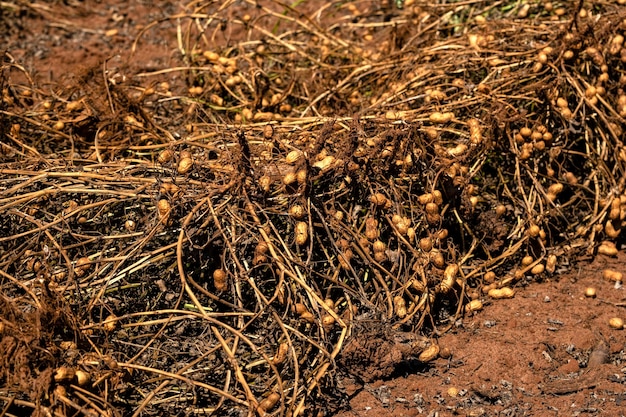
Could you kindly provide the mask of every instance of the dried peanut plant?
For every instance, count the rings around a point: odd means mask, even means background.
[[[446,2],[327,1],[315,7],[271,1],[196,1],[184,5],[170,20],[178,25],[178,66],[131,74],[122,83],[98,67],[70,88],[53,90],[23,81],[30,77],[18,63],[4,59],[0,116],[0,276],[3,309],[13,322],[39,320],[46,332],[40,333],[2,321],[3,352],[12,357],[11,374],[0,375],[0,398],[43,415],[157,415],[170,414],[245,415],[310,415],[342,405],[337,376],[351,374],[361,378],[389,376],[400,358],[426,363],[440,353],[435,339],[465,314],[472,314],[492,299],[514,297],[516,286],[547,277],[568,266],[570,257],[582,251],[616,253],[626,212],[624,122],[626,115],[625,10],[613,2]],[[365,339],[380,340],[398,356],[376,357]],[[159,33],[159,21],[138,33],[134,49],[142,48],[142,39]],[[20,391],[21,380],[40,379],[39,390]],[[54,369],[43,377],[37,370],[43,360]]]

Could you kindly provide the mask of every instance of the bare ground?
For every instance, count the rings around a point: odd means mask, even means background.
[[[439,339],[440,347],[450,349],[451,355],[448,359],[439,358],[426,369],[412,367],[410,363],[400,366],[394,378],[361,384],[348,379],[344,380],[346,390],[351,396],[351,410],[339,415],[346,416],[386,415],[393,416],[411,416],[436,412],[440,415],[530,416],[539,415],[624,415],[626,347],[623,331],[609,329],[608,322],[611,317],[623,317],[625,305],[624,290],[601,278],[601,270],[608,267],[623,271],[625,256],[614,259],[599,258],[590,263],[585,261],[577,262],[570,271],[560,273],[557,279],[529,285],[518,289],[514,299],[495,301],[481,312],[458,321],[453,329]],[[585,291],[589,286],[597,289],[597,298],[584,297]]]

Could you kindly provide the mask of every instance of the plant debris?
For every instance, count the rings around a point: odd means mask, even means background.
[[[619,6],[600,2],[589,9],[555,8],[541,2],[499,7],[487,2],[432,4],[406,0],[400,8],[381,2],[326,2],[310,17],[278,1],[259,2],[191,2],[168,20],[178,22],[180,65],[119,76],[99,67],[90,68],[73,84],[52,90],[30,82],[30,74],[6,51],[0,81],[0,254],[2,302],[0,399],[40,413],[131,414],[295,415],[333,408],[338,362],[353,368],[358,376],[388,376],[397,363],[410,357],[425,362],[440,354],[438,345],[427,340],[448,331],[460,316],[479,309],[476,300],[514,298],[516,286],[554,274],[576,253],[616,248],[626,216],[625,149],[621,139],[626,115],[623,35],[626,15]],[[141,48],[143,35],[163,22],[156,21],[137,36],[134,48]],[[37,390],[23,389],[27,379],[41,380]],[[397,342],[407,333],[417,336],[416,342]],[[28,330],[36,320],[43,332]],[[370,352],[359,364],[360,350]]]

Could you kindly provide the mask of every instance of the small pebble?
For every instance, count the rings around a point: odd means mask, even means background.
[[[609,354],[608,347],[605,342],[601,341],[594,347],[589,357],[588,363],[588,367],[592,367],[600,365],[608,362]]]

